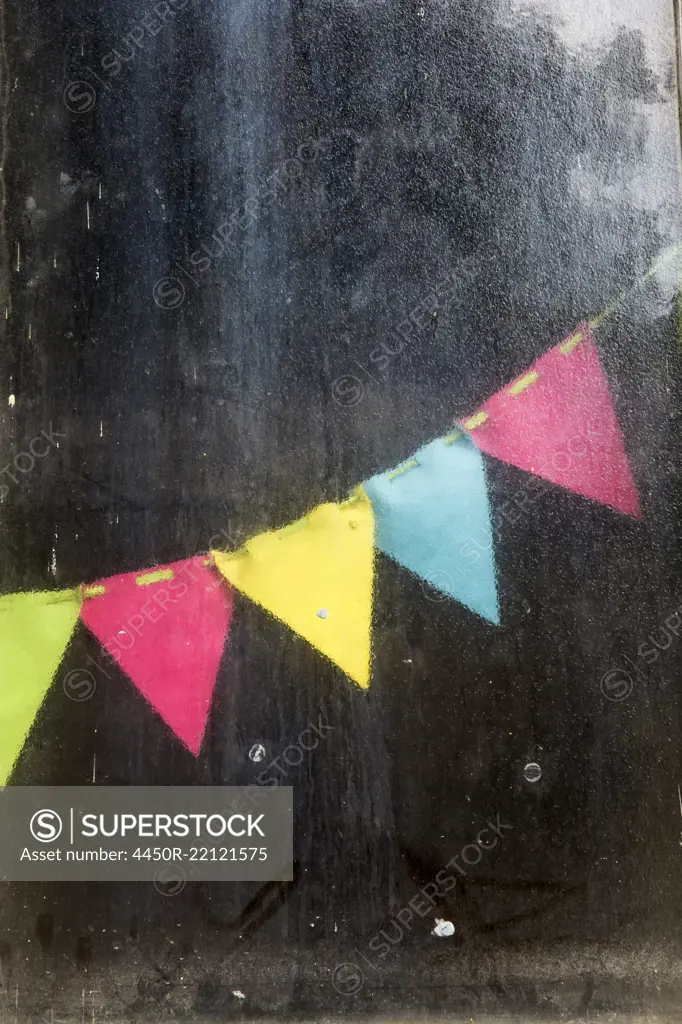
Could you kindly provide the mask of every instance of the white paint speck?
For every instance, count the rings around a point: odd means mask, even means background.
[[[451,937],[455,932],[455,928],[452,922],[441,919],[435,919],[435,925],[431,933],[432,934],[438,937]]]
[[[16,399],[14,394],[10,394],[8,400],[8,406],[14,408]]]
[[[246,998],[245,994],[240,990],[237,989],[232,991],[232,994],[237,998],[243,1000]]]
[[[258,743],[253,745],[249,752],[249,759],[257,763],[265,759],[266,755],[265,747],[260,743]]]

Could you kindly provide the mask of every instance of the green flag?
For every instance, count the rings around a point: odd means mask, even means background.
[[[4,785],[21,750],[34,719],[48,689],[78,620],[81,604],[80,588],[65,591],[15,594],[0,598],[0,785]]]

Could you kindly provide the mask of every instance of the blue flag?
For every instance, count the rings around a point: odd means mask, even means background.
[[[483,457],[466,435],[438,439],[419,450],[414,457],[392,471],[375,476],[362,485],[373,506],[377,547],[438,591],[451,597],[490,621],[500,624],[496,582],[494,549]]]

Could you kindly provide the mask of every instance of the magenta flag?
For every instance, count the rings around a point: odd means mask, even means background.
[[[84,588],[81,617],[87,626],[165,722],[195,756],[200,752],[210,709],[217,674],[232,614],[233,592],[212,566],[209,556],[200,556],[147,571],[114,576]]]
[[[481,451],[562,487],[637,518],[641,516],[638,495],[630,470],[619,425],[615,414],[606,379],[589,326],[584,325],[542,356],[519,378],[495,394],[472,416],[460,422]]]

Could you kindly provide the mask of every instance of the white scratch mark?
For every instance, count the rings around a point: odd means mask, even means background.
[[[90,218],[89,201],[86,200],[86,211],[87,229],[90,230]]]
[[[16,250],[16,267],[17,273],[20,269],[20,243],[17,243]]]
[[[101,439],[103,436],[103,422],[104,421],[100,420],[100,433],[99,435]]]
[[[102,197],[102,185],[100,181],[98,191],[98,198],[101,199]]]

